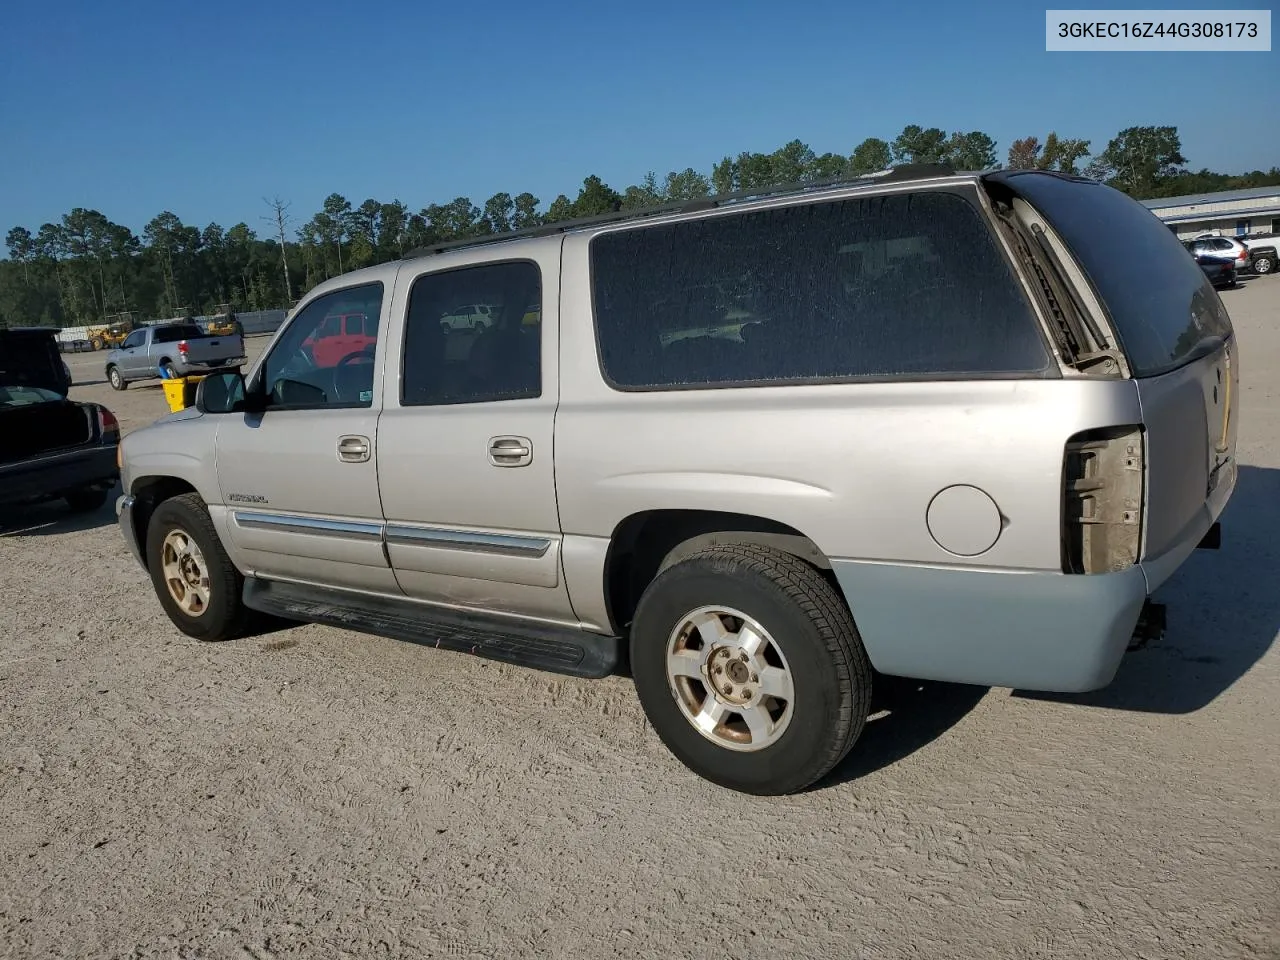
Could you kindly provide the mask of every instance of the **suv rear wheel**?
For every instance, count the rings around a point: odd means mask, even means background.
[[[186,494],[164,501],[155,509],[147,529],[147,561],[156,594],[172,622],[186,635],[205,641],[222,641],[243,635],[250,625],[251,613],[242,603],[243,578],[231,562],[222,546],[203,502],[197,494]]]
[[[1275,267],[1275,258],[1269,254],[1262,254],[1255,257],[1252,264],[1254,272],[1260,275],[1268,274],[1274,271]]]
[[[696,774],[723,786],[761,796],[801,791],[831,770],[847,753],[866,723],[871,695],[871,666],[850,614],[833,587],[813,567],[795,557],[759,544],[712,546],[662,570],[642,595],[631,630],[630,657],[637,693],[650,723],[671,752]]]

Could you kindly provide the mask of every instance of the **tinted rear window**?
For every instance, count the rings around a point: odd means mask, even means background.
[[[601,234],[591,242],[593,295],[602,368],[609,383],[621,389],[762,384],[850,378],[1049,375],[1050,357],[1029,305],[976,208],[957,193],[927,192],[840,200],[713,217]]]
[[[204,334],[197,325],[179,325],[157,328],[153,335],[153,343],[168,343],[188,339],[201,338]]]
[[[1108,311],[1136,376],[1154,376],[1175,368],[1199,355],[1205,341],[1232,334],[1228,314],[1197,262],[1154,214],[1135,200],[1110,187],[1041,175],[1009,176],[1007,184],[1030,201],[1068,244]]]

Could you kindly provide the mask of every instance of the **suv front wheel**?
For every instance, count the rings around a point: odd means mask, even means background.
[[[221,544],[203,501],[197,494],[185,494],[162,502],[154,511],[147,529],[147,553],[148,567],[157,596],[170,619],[184,634],[203,641],[222,641],[242,635],[250,624],[251,613],[242,603],[243,578],[233,565]]]
[[[830,771],[848,752],[866,723],[871,695],[871,666],[850,614],[833,587],[816,569],[796,557],[762,546],[749,544],[712,546],[669,566],[653,580],[640,600],[631,629],[630,657],[637,693],[650,723],[671,752],[696,774],[725,787],[759,795],[787,794],[803,789]]]

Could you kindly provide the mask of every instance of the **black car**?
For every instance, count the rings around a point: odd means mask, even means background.
[[[1214,288],[1234,288],[1237,282],[1236,277],[1235,260],[1195,252],[1191,241],[1183,241],[1184,246],[1200,266]]]
[[[101,404],[71,401],[67,396],[71,383],[52,328],[0,329],[0,463],[0,505],[65,499],[73,511],[90,511],[102,506],[119,476],[117,453],[120,436],[118,419]]]

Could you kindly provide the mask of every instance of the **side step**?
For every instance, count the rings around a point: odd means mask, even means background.
[[[359,594],[247,577],[242,600],[251,609],[291,620],[318,623],[470,654],[547,671],[587,678],[601,678],[611,674],[620,661],[621,639],[578,630],[453,610],[384,597],[368,598]]]

